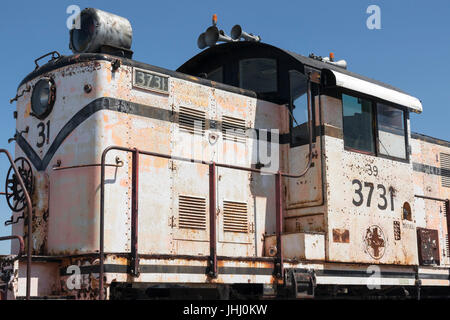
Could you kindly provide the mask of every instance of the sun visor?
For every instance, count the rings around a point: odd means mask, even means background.
[[[359,92],[407,107],[412,111],[416,113],[422,113],[422,105],[419,99],[399,91],[385,87],[381,85],[365,80],[354,77],[337,71],[328,69],[328,71],[334,75],[335,81],[333,85],[344,88]],[[329,80],[327,85],[331,84]]]

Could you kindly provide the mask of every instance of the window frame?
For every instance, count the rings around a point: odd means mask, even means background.
[[[342,119],[342,127],[343,139],[345,139],[344,130],[344,106],[342,96],[344,94],[357,98],[365,99],[371,102],[372,108],[372,130],[375,147],[375,152],[369,152],[345,146],[344,142],[344,150],[363,154],[405,163],[410,163],[409,132],[408,122],[409,118],[409,111],[406,107],[381,99],[365,94],[355,91],[343,88],[339,91],[338,96],[341,101]],[[404,138],[405,144],[405,158],[401,158],[387,155],[380,153],[380,149],[378,119],[378,103],[380,103],[403,111]]]
[[[377,144],[378,138],[377,134],[378,128],[375,117],[376,117],[376,107],[371,99],[362,95],[357,95],[345,92],[340,92],[340,98],[342,106],[342,133],[344,145],[344,150],[355,152],[367,155],[377,156],[378,150]],[[344,111],[343,94],[356,98],[360,98],[368,101],[371,103],[372,115],[371,113],[372,119],[372,135],[374,146],[374,152],[363,150],[358,149],[346,146],[345,144],[344,121]],[[376,130],[376,132],[373,131]]]
[[[295,71],[304,74],[303,72],[297,69],[290,69],[288,72],[289,94],[289,101],[287,105],[288,110],[289,114],[289,144],[290,148],[307,145],[310,143],[308,142],[303,143],[301,142],[295,142],[293,135],[294,134],[293,130],[295,126],[294,124],[293,115],[294,112],[293,105],[294,100],[292,98],[290,72]],[[311,84],[311,123],[313,128],[312,131],[313,135],[312,138],[312,142],[316,143],[317,138],[320,134],[316,126],[316,97],[320,95],[320,86],[312,81]],[[307,92],[304,93],[307,95]]]

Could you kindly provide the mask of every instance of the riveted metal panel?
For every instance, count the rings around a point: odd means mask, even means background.
[[[419,256],[419,261],[421,265],[440,265],[439,252],[439,246],[438,231],[436,230],[426,229],[422,228],[418,228],[417,231],[418,240]]]
[[[413,171],[415,194],[418,196],[423,196],[426,198],[416,197],[415,203],[417,226],[423,228],[437,230],[438,234],[440,253],[439,261],[441,265],[450,265],[450,254],[448,251],[447,241],[450,228],[450,218],[448,212],[446,199],[450,199],[450,188],[444,186],[446,161],[445,155],[450,154],[450,148],[441,140],[416,134],[412,140],[412,153]],[[432,199],[440,199],[438,201]]]

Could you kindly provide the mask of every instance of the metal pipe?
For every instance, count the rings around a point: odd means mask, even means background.
[[[131,273],[133,277],[138,277],[140,272],[139,269],[138,244],[138,200],[139,178],[139,150],[136,148],[132,154],[132,192],[131,215]]]
[[[99,242],[100,240],[99,251],[99,281],[99,300],[104,300],[104,283],[103,279],[104,273],[104,192],[105,170],[105,160],[107,152],[113,148],[109,147],[103,151],[101,159],[101,171],[100,194],[100,229]]]
[[[101,166],[101,164],[89,164],[85,165],[78,165],[74,166],[60,167],[56,166],[52,168],[52,169],[56,171],[59,170],[75,169],[79,168],[94,167]],[[105,166],[116,167],[121,167],[123,166],[123,162],[121,162],[117,164],[105,164]]]
[[[28,300],[30,299],[31,281],[31,267],[32,245],[32,228],[33,216],[31,199],[26,188],[22,178],[8,150],[4,149],[0,149],[0,153],[5,153],[12,167],[20,185],[24,193],[25,198],[27,205],[28,228],[27,233],[28,231],[27,246],[27,263],[26,284],[26,299]]]
[[[448,202],[449,200],[450,199],[445,199],[432,197],[421,195],[414,195],[414,197],[423,199],[437,201],[444,202]]]
[[[18,235],[10,235],[12,236],[8,236],[0,237],[0,241],[2,241],[16,239],[19,241],[19,253],[17,257],[18,258],[22,257],[22,256],[24,253],[24,246],[25,248],[23,237]]]
[[[282,235],[282,225],[283,221],[282,212],[282,183],[281,174],[279,171],[275,177],[275,181],[276,213],[276,228],[277,250],[277,256],[275,266],[275,276],[280,279],[284,276],[283,259]]]
[[[213,278],[217,278],[218,273],[217,262],[217,250],[216,227],[216,165],[213,161],[209,166],[209,208],[210,230],[210,248],[209,275]]]
[[[140,154],[145,155],[163,158],[177,161],[181,161],[209,165],[213,163],[210,161],[196,160],[194,159],[159,153],[140,150],[139,151]],[[215,163],[215,166],[224,168],[233,169],[250,172],[276,175],[278,172],[271,171],[239,166],[220,163]],[[110,146],[105,149],[104,152],[106,151],[115,150],[129,152],[134,152],[135,149],[131,148],[124,147],[118,146]],[[280,170],[281,176],[291,178],[297,178],[303,176],[307,170],[304,170],[302,173],[295,175],[289,173],[285,173]],[[104,167],[108,165],[104,163],[99,165]],[[312,152],[311,154],[311,160],[312,158]]]
[[[100,196],[100,220],[99,251],[99,297],[100,301],[104,299],[104,207],[105,185],[105,177],[106,157],[107,153],[112,150],[116,150],[134,153],[137,149],[133,149],[117,146],[110,146],[105,149],[102,153],[100,167],[101,167]]]
[[[450,237],[450,199],[447,199],[445,202],[445,208],[447,227],[447,239],[449,239]]]

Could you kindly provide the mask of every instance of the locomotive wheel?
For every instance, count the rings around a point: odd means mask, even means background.
[[[23,210],[26,205],[25,195],[24,191],[20,185],[16,175],[12,166],[10,166],[6,179],[5,188],[6,198],[8,205],[12,211],[17,212]],[[31,166],[28,160],[23,157],[18,157],[14,162],[28,192],[30,196],[33,191],[34,183],[33,174]]]

